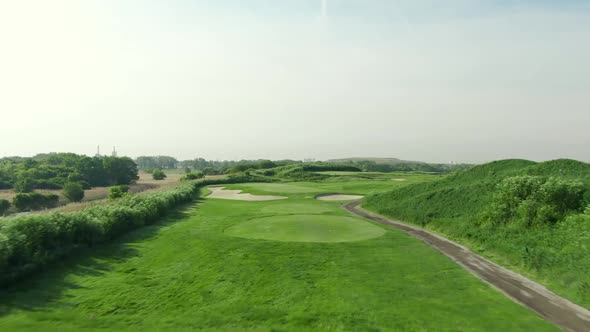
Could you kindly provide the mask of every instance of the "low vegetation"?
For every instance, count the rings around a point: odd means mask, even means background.
[[[252,183],[226,186],[231,189],[290,197],[280,201],[252,202],[205,199],[197,205],[179,210],[160,222],[134,231],[81,257],[73,257],[35,278],[5,289],[0,300],[0,326],[7,331],[101,331],[107,330],[152,331],[386,331],[557,331],[554,327],[523,307],[513,302],[454,263],[422,243],[402,233],[348,214],[337,202],[323,202],[312,198],[317,194],[335,192],[366,194],[374,190],[405,186],[408,182],[434,180],[439,176],[409,174],[407,182],[340,178],[329,178],[326,182]],[[108,217],[128,214],[115,209]],[[276,232],[269,231],[263,226],[268,222]]]
[[[59,196],[52,194],[46,195],[38,193],[18,193],[13,199],[13,205],[19,212],[34,211],[54,208],[58,206],[59,202]]]
[[[196,172],[190,172],[181,177],[180,181],[186,181],[197,180],[205,177],[205,175],[204,173],[199,171],[194,171]]]
[[[84,197],[84,190],[81,184],[73,182],[69,182],[64,185],[63,194],[69,201],[74,202],[81,202]]]
[[[167,176],[163,170],[159,169],[158,170],[154,170],[152,173],[152,178],[155,180],[162,180],[166,179]]]
[[[362,170],[355,166],[343,164],[315,162],[316,163],[294,164],[276,167],[271,169],[265,169],[255,170],[254,173],[261,176],[265,176],[278,179],[285,181],[320,181],[328,178],[331,176],[319,173],[331,171],[338,172],[361,172]]]
[[[0,199],[0,217],[4,216],[6,212],[7,212],[11,205],[9,201],[5,199]]]
[[[124,233],[155,222],[172,209],[195,198],[202,186],[218,183],[251,181],[246,177],[235,177],[218,181],[208,180],[187,182],[171,190],[134,195],[124,195],[108,204],[94,206],[79,212],[67,213],[50,213],[3,219],[0,226],[0,283],[6,283],[17,279],[52,262],[57,258],[68,254],[79,247],[90,247],[110,241]],[[35,209],[37,205],[48,206],[57,202],[57,195],[46,196],[32,193],[30,194],[19,194],[15,200],[15,204],[19,210]],[[123,192],[124,188],[119,185],[118,191]]]
[[[390,192],[373,195],[367,198],[364,207],[385,215],[421,225],[468,244],[483,254],[531,275],[567,297],[586,306],[590,306],[590,248],[587,241],[590,236],[590,184],[590,164],[569,160],[561,160],[539,163],[522,160],[505,160],[479,166],[457,173],[439,181],[408,186]]]
[[[118,186],[113,186],[109,188],[109,199],[111,200],[115,200],[124,197],[129,191],[129,186],[125,185],[122,185]]]

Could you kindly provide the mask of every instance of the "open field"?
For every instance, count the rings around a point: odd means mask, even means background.
[[[180,177],[184,174],[176,173],[168,174],[167,178],[159,181],[153,180],[151,174],[143,172],[139,172],[139,179],[136,183],[129,185],[130,192],[135,193],[141,192],[149,190],[171,188],[178,185]],[[96,187],[91,189],[85,190],[85,196],[82,202],[90,202],[107,198],[109,193],[109,187]],[[10,189],[0,190],[0,199],[12,200],[16,194],[14,190]],[[63,196],[62,190],[34,190],[37,192],[44,194],[55,194],[60,196],[60,202],[65,204],[66,200]]]
[[[59,196],[61,206],[53,209],[29,212],[34,214],[47,213],[48,211],[69,212],[78,211],[94,205],[104,204],[108,199],[110,187],[96,187],[91,189],[85,190],[85,195],[83,200],[79,203],[68,202],[64,196],[62,190],[34,190],[43,194],[55,194]],[[164,190],[173,188],[180,183],[180,179],[185,173],[178,170],[166,170],[167,178],[163,180],[154,180],[151,174],[141,171],[139,173],[139,179],[136,183],[129,185],[129,193],[135,193]],[[0,190],[0,199],[12,200],[16,194],[12,189]],[[206,179],[216,179],[223,178],[223,175],[205,176]]]
[[[198,205],[188,206],[160,223],[128,234],[114,243],[69,259],[52,269],[3,291],[0,301],[0,330],[60,331],[95,330],[297,330],[492,331],[553,331],[558,330],[530,311],[510,300],[425,244],[400,232],[350,214],[339,207],[341,203],[315,200],[315,196],[324,193],[366,194],[407,184],[393,181],[341,180],[316,183],[271,183],[232,185],[226,187],[252,194],[287,196],[285,200],[258,202],[204,199]]]

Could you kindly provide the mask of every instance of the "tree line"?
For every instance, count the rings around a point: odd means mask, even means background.
[[[0,159],[0,189],[13,189],[17,194],[10,203],[8,200],[0,200],[0,216],[4,215],[12,205],[19,212],[53,208],[59,205],[59,196],[52,194],[46,195],[32,191],[39,189],[63,190],[63,196],[72,202],[80,202],[84,197],[84,190],[94,187],[101,187],[117,185],[129,185],[138,179],[138,167],[132,159],[125,157],[90,157],[68,153],[51,153],[37,155],[31,158],[15,157],[4,158]]]
[[[201,158],[179,161],[173,157],[167,156],[140,156],[135,161],[139,169],[146,172],[151,173],[157,170],[174,169],[183,169],[188,173],[195,171],[203,173],[205,175],[217,175],[235,173],[249,170],[262,169],[266,169],[298,163],[302,163],[300,161],[288,160],[273,161],[267,160],[251,160],[229,161],[230,160],[218,161],[208,160]]]
[[[35,156],[31,158],[11,157],[0,159],[0,189],[13,189],[17,192],[27,193],[37,189],[63,189],[67,183],[79,183],[85,189],[124,184],[130,184],[138,179],[138,168],[134,161],[127,157],[113,157],[107,156],[91,157],[69,153],[52,153]]]

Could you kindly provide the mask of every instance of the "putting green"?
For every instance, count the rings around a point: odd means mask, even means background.
[[[254,219],[246,221],[231,227],[225,231],[228,235],[245,238],[256,239],[261,239],[286,242],[315,242],[328,243],[347,242],[365,240],[375,238],[385,234],[385,230],[368,222],[356,218],[324,215],[289,215],[287,216],[278,216]]]

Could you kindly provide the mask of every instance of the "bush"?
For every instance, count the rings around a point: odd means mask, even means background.
[[[82,185],[78,183],[72,182],[68,183],[67,182],[64,186],[63,193],[66,198],[72,202],[81,202],[84,197],[84,189]]]
[[[35,189],[59,190],[61,190],[66,182],[60,181],[65,179],[55,178],[54,179],[50,179],[48,180],[44,179],[36,180],[35,183]]]
[[[274,176],[276,175],[276,171],[271,169],[268,169],[261,171],[261,174],[265,176]]]
[[[34,211],[56,207],[59,203],[59,196],[53,194],[47,195],[36,193],[21,193],[16,195],[13,199],[13,204],[17,210],[22,212],[27,211]]]
[[[109,199],[112,200],[118,199],[123,197],[126,196],[129,190],[129,186],[125,185],[120,185],[118,186],[112,186],[109,191]]]
[[[163,180],[168,176],[161,170],[155,170],[152,174],[153,179],[156,180]]]
[[[566,180],[554,177],[546,178],[528,175],[505,178],[498,186],[493,198],[492,206],[486,216],[490,222],[495,223],[519,222],[526,226],[530,226],[534,224],[553,224],[563,219],[572,212],[581,212],[584,206],[585,200],[586,188],[582,182],[577,180]]]
[[[10,207],[10,203],[9,201],[4,199],[0,199],[0,216],[4,216],[4,215],[8,210]]]
[[[202,186],[217,184],[257,181],[261,179],[241,176],[236,176],[228,179],[218,180],[206,180],[187,182],[171,190],[141,194],[132,196],[128,195],[105,205],[95,206],[75,213],[52,213],[11,218],[0,223],[0,285],[4,284],[18,279],[79,248],[92,246],[109,241],[129,231],[146,225],[155,223],[171,209],[194,199]]]
[[[188,173],[182,177],[181,178],[180,180],[183,181],[195,180],[203,178],[205,176],[202,172],[198,172],[192,172]]]
[[[216,169],[212,167],[206,167],[202,169],[202,172],[206,175],[219,175],[223,174],[223,171]]]

